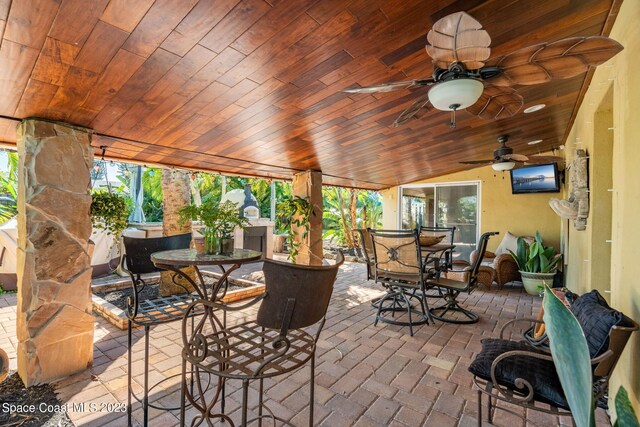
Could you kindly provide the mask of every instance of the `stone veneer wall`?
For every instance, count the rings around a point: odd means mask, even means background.
[[[63,124],[25,118],[18,128],[19,175],[18,190],[18,314],[17,318],[18,350],[18,372],[27,386],[49,382],[85,369],[92,364],[94,324],[91,296],[91,250],[89,239],[92,228],[89,214],[91,199],[89,188],[93,154],[90,147],[91,135],[88,131]]]

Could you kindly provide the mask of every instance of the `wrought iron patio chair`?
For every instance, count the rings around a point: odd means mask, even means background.
[[[356,229],[355,232],[359,239],[362,251],[362,253],[365,258],[367,270],[367,280],[374,280],[375,276],[373,270],[373,247],[370,233],[371,229],[367,228],[368,229]]]
[[[189,311],[201,308],[209,312],[203,318],[217,309],[224,313],[241,310],[261,301],[255,320],[227,327],[214,316],[207,322],[200,322],[190,334],[186,317],[182,325],[183,344],[183,376],[181,426],[185,425],[185,408],[188,401],[200,413],[192,420],[192,425],[212,425],[216,419],[234,424],[228,414],[212,412],[227,379],[237,379],[242,381],[241,425],[266,418],[277,420],[288,426],[292,424],[275,415],[263,402],[263,380],[285,374],[301,368],[310,361],[309,426],[313,426],[315,361],[316,344],[325,322],[325,317],[339,267],[345,261],[341,251],[334,265],[308,266],[276,261],[268,259],[264,260],[265,293],[248,303],[240,305],[230,305],[220,301],[198,300],[191,304]],[[248,420],[248,398],[249,382],[259,380],[259,399],[257,417]],[[213,397],[202,392],[201,371],[221,377],[218,390]],[[186,383],[187,364],[192,364],[198,396],[188,391]],[[316,331],[308,330],[315,325]],[[268,416],[262,413],[266,409]]]
[[[402,326],[409,326],[411,336],[413,336],[413,326],[427,323],[432,321],[425,295],[426,291],[426,277],[429,273],[424,271],[422,258],[417,230],[371,230],[374,256],[374,269],[375,281],[380,283],[387,288],[387,293],[377,303],[378,308],[374,325],[381,321],[385,323]],[[408,321],[395,320],[395,312],[407,311]],[[421,310],[414,309],[410,300],[418,300]],[[387,300],[391,300],[391,305],[384,305]],[[418,316],[418,320],[413,320],[413,315]],[[402,305],[398,307],[398,301],[402,301]],[[389,312],[392,317],[384,316]]]
[[[560,416],[570,416],[571,412],[557,374],[553,359],[547,347],[534,345],[527,341],[511,341],[503,338],[506,330],[515,323],[544,324],[540,320],[527,318],[510,320],[501,329],[499,339],[483,339],[481,351],[468,369],[474,376],[473,380],[478,389],[478,426],[482,425],[483,395],[487,395],[487,421],[491,422],[497,409],[522,416],[504,406],[497,407],[498,400],[517,405],[524,408]],[[609,308],[605,301],[594,292],[584,295],[584,304],[573,305],[571,309],[581,325],[586,337],[592,363],[594,400],[601,407],[607,390],[610,377],[632,333],[640,328],[636,322],[621,313]]]
[[[429,278],[427,282],[429,286],[437,287],[442,291],[445,304],[441,306],[430,309],[431,316],[444,322],[463,324],[476,323],[479,319],[478,315],[462,307],[457,300],[459,294],[463,292],[470,293],[478,286],[478,277],[482,256],[479,256],[474,263],[464,269],[465,281],[460,281],[447,278],[442,275],[438,275],[434,278]],[[477,246],[478,253],[482,255],[486,250],[488,240],[491,236],[499,234],[496,232],[486,232],[481,236]],[[461,318],[454,315],[461,312],[466,318]],[[448,317],[447,313],[452,313]]]
[[[122,258],[121,265],[122,269],[129,274],[133,289],[132,297],[128,297],[126,311],[128,319],[128,399],[127,403],[128,425],[132,425],[132,397],[142,404],[144,425],[148,425],[148,411],[149,407],[162,410],[177,410],[181,407],[164,407],[150,403],[148,397],[151,390],[159,384],[149,387],[149,334],[150,326],[181,320],[185,314],[194,297],[191,292],[173,277],[173,282],[184,289],[184,293],[150,299],[142,299],[139,294],[148,286],[142,275],[149,273],[160,271],[153,263],[150,257],[152,253],[165,250],[189,248],[192,233],[187,233],[168,237],[152,238],[143,238],[123,237],[125,252]],[[134,326],[144,326],[144,377],[142,397],[137,396],[132,390],[132,330]]]

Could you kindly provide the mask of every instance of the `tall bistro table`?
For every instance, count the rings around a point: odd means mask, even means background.
[[[230,254],[198,254],[195,249],[178,249],[158,252],[151,254],[151,261],[159,268],[170,271],[182,277],[191,284],[202,300],[214,302],[219,301],[226,295],[228,287],[228,278],[231,273],[245,263],[262,259],[262,252],[245,249],[236,249]],[[222,416],[224,420],[225,404],[225,380],[220,376],[217,389],[213,403],[207,404],[202,395],[202,403],[193,398],[193,389],[189,391],[183,384],[183,389],[186,393],[188,399],[193,406],[202,412],[211,410],[221,392],[221,404]],[[216,316],[215,311],[207,307],[204,311],[203,316],[198,319],[198,333],[208,323],[211,327],[224,329],[226,325],[226,311],[222,321]],[[221,270],[221,277],[210,286],[206,285],[199,267],[204,266],[218,266]],[[202,390],[199,369],[191,370],[192,379],[191,383],[193,387],[193,378],[197,382],[199,390]],[[196,275],[195,280],[182,272],[181,269],[193,265]],[[186,385],[186,377],[181,380]],[[192,334],[196,332],[192,325]]]

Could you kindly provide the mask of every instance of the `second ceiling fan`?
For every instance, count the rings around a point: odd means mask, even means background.
[[[408,121],[429,104],[439,110],[452,112],[451,127],[455,128],[455,112],[462,109],[485,119],[499,119],[515,115],[523,105],[523,98],[510,85],[535,85],[553,80],[570,78],[585,72],[592,66],[600,65],[624,49],[616,40],[601,36],[565,38],[557,41],[532,45],[501,57],[489,59],[491,39],[480,23],[465,12],[457,12],[439,19],[428,33],[426,51],[433,60],[434,70],[431,78],[385,83],[371,86],[345,89],[347,93],[375,93],[432,86],[427,93],[421,96],[394,121],[392,126],[396,127]]]
[[[500,135],[497,139],[501,146],[493,151],[493,159],[463,161],[459,162],[462,164],[475,165],[491,165],[494,170],[499,171],[505,171],[513,169],[519,163],[540,164],[564,161],[563,157],[537,155],[529,156],[513,153],[514,149],[506,145],[508,140],[508,135]]]

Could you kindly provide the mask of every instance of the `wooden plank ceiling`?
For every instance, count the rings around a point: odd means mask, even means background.
[[[15,142],[14,127],[18,119],[37,116],[90,128],[96,132],[94,146],[107,145],[107,156],[235,174],[288,178],[295,172],[310,169],[322,170],[327,184],[379,189],[464,169],[457,161],[490,158],[498,135],[508,133],[517,153],[532,154],[562,145],[588,75],[536,86],[518,87],[528,106],[545,102],[547,109],[498,121],[486,121],[460,111],[457,129],[448,129],[449,113],[431,110],[399,128],[390,127],[395,117],[422,93],[403,91],[374,95],[341,93],[342,88],[431,76],[432,62],[425,52],[426,34],[434,21],[450,13],[465,10],[481,22],[492,37],[492,56],[502,55],[528,45],[579,35],[607,35],[616,10],[616,0],[461,0],[455,1],[393,0],[0,0],[0,140]],[[540,138],[545,142],[533,148],[525,143]]]

